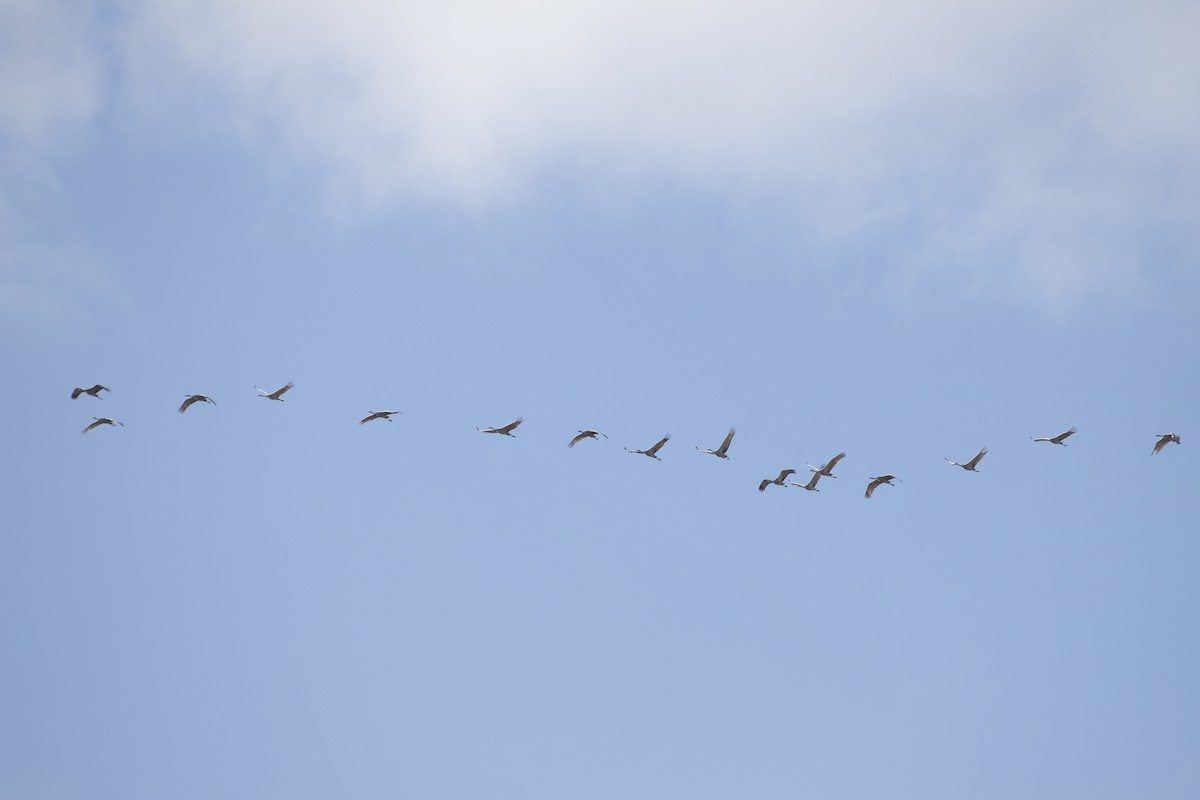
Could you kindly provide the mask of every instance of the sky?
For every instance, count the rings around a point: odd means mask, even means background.
[[[1200,654],[1195,436],[1200,292],[1200,7],[1188,2],[812,2],[376,2],[0,0],[0,354],[7,369],[0,465],[0,800],[143,798],[663,798],[1182,798],[1200,795]],[[848,453],[814,493],[758,481]],[[717,445],[736,426],[728,461],[696,451]],[[524,417],[513,438],[477,432]],[[1029,441],[1078,427],[1065,447]],[[631,453],[670,435],[658,461]],[[356,423],[379,408],[403,411],[390,422]],[[112,391],[71,400],[71,389],[97,383]],[[872,475],[901,478],[862,498]],[[984,447],[976,474],[953,467]],[[257,396],[293,381],[282,403]],[[100,415],[124,423],[79,434]],[[565,447],[578,429],[608,434]],[[193,392],[216,400],[176,411]],[[1161,432],[1182,439],[1151,455]]]

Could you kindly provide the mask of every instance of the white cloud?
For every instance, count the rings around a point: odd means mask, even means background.
[[[907,276],[927,274],[979,291],[1000,289],[1045,299],[1093,291],[1128,294],[1149,285],[1143,243],[1150,232],[1175,238],[1177,251],[1195,256],[1198,214],[1193,187],[1200,174],[1200,59],[1191,39],[1200,26],[1200,7],[1191,2],[1107,3],[1019,0],[982,2],[850,0],[802,4],[756,0],[632,0],[391,2],[387,0],[163,0],[125,5],[122,37],[126,101],[175,134],[233,136],[286,169],[303,171],[324,182],[344,212],[377,211],[416,201],[483,209],[528,198],[546,174],[567,168],[584,186],[634,184],[646,175],[793,211],[801,235],[830,246],[904,234],[894,264]]]

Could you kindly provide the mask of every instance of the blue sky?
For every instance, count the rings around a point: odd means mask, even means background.
[[[7,369],[0,525],[0,798],[505,797],[1176,798],[1200,793],[1200,729],[1195,452],[1200,146],[1200,59],[1191,50],[1200,15],[1192,4],[888,4],[470,3],[77,3],[0,1],[0,347]],[[817,493],[757,485],[759,479],[848,452]],[[659,462],[625,452],[672,434]],[[863,500],[867,479],[884,472],[904,480]],[[476,432],[524,416],[513,440]],[[695,451],[717,446],[737,426],[727,463]],[[975,475],[947,464],[990,448]],[[1079,426],[1067,448],[1029,442]],[[393,422],[355,423],[378,408],[403,409]],[[68,395],[97,381],[113,389],[100,400]],[[612,437],[564,446],[580,427]],[[126,424],[79,434],[99,414]],[[256,397],[291,380],[283,404]],[[196,391],[219,403],[175,410]],[[1151,457],[1156,433],[1183,438]]]

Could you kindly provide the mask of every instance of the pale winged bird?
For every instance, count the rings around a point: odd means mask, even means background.
[[[764,479],[759,483],[759,492],[765,491],[766,487],[771,484],[782,486],[784,485],[789,475],[793,474],[797,471],[793,469],[783,469],[775,479]]]
[[[664,446],[666,442],[670,440],[670,435],[668,434],[661,439],[648,449],[642,450],[624,448],[628,453],[641,454],[662,461],[657,455],[657,452]]]
[[[1156,454],[1169,443],[1173,442],[1180,445],[1180,438],[1177,434],[1171,433],[1165,433],[1163,434],[1158,434],[1159,438],[1154,447],[1152,455]]]
[[[98,399],[102,399],[99,394],[100,391],[112,391],[106,387],[99,384],[96,384],[89,388],[75,387],[71,394],[71,399],[76,399],[83,394],[87,394]]]
[[[870,499],[875,489],[884,484],[891,486],[893,480],[899,481],[900,479],[893,475],[883,475],[871,478],[865,493],[865,498]]]
[[[810,476],[809,480],[806,484],[802,484],[794,482],[789,483],[790,486],[804,489],[811,491],[821,491],[816,488],[819,479],[825,474],[818,470],[814,470]]]
[[[1052,437],[1030,437],[1033,442],[1050,442],[1054,444],[1066,446],[1064,440],[1077,432],[1077,428],[1073,426],[1069,430]]]
[[[480,432],[492,434],[498,434],[510,436],[515,438],[515,435],[511,432],[523,422],[523,417],[518,417],[516,420],[504,426],[498,427],[493,427],[481,429],[477,428]]]
[[[573,447],[579,442],[587,438],[595,439],[598,436],[602,436],[607,439],[608,437],[604,434],[598,431],[589,429],[590,430],[579,430],[576,436],[572,438],[568,444],[568,447]]]
[[[183,413],[193,404],[199,402],[205,402],[216,405],[215,401],[210,397],[200,394],[193,394],[187,396],[185,400],[178,409],[179,413]]]
[[[837,463],[847,455],[843,451],[819,467],[806,463],[806,465],[811,471],[827,477],[836,478],[837,476],[832,475],[832,470]]]
[[[108,417],[93,417],[95,421],[90,424],[81,431],[81,434],[85,434],[90,431],[102,425],[120,425],[124,428],[123,423]]]
[[[289,381],[286,385],[272,392],[267,392],[256,386],[254,387],[261,397],[272,400],[283,401],[281,396],[294,387],[294,382]]]
[[[727,452],[736,432],[735,428],[731,427],[727,435],[722,443],[716,450],[696,448],[700,452],[713,455],[723,459],[728,459]]]
[[[382,411],[372,411],[366,416],[358,421],[360,425],[378,419],[383,419],[390,422],[391,421],[390,416],[397,414],[401,414],[404,412],[392,410],[386,410]]]
[[[947,462],[952,465],[959,466],[965,470],[977,472],[976,467],[982,458],[989,452],[985,446],[969,461],[965,463],[960,463],[952,461],[944,457]]]

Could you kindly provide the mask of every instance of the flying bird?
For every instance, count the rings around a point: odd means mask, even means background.
[[[870,499],[875,489],[884,484],[891,485],[893,480],[901,480],[893,475],[888,475],[883,475],[871,478],[865,493],[865,498]]]
[[[775,479],[763,479],[758,486],[760,492],[765,491],[766,487],[772,484],[782,486],[784,485],[789,475],[793,474],[797,471],[793,469],[783,469]]]
[[[256,386],[254,387],[261,397],[272,400],[283,401],[281,396],[294,387],[294,382],[289,381],[286,385],[272,392],[267,392]]]
[[[810,464],[805,463],[811,471],[827,477],[836,478],[837,476],[832,475],[832,470],[837,463],[846,456],[846,452],[842,452],[819,467],[816,467]]]
[[[106,387],[99,384],[96,384],[89,388],[75,387],[71,394],[71,399],[76,399],[83,394],[87,394],[98,399],[102,399],[99,394],[100,391],[112,391]]]
[[[401,414],[404,412],[392,410],[386,410],[382,411],[372,411],[366,416],[358,421],[360,425],[378,419],[383,419],[390,422],[391,421],[390,416],[397,414]]]
[[[982,458],[989,452],[985,446],[969,461],[965,463],[960,463],[952,461],[944,457],[945,460],[952,465],[959,466],[965,470],[977,472],[976,467]]]
[[[210,397],[200,394],[193,394],[187,396],[185,400],[178,409],[179,413],[183,413],[193,404],[199,402],[205,402],[216,405],[215,401]]]
[[[1169,443],[1173,442],[1180,445],[1180,438],[1177,434],[1171,433],[1167,433],[1163,434],[1159,434],[1159,439],[1156,443],[1152,455],[1156,454]]]
[[[579,442],[587,438],[595,439],[598,436],[602,436],[607,439],[608,437],[604,434],[598,431],[588,429],[590,430],[579,430],[576,436],[572,438],[568,444],[568,447],[573,447]]]
[[[825,473],[814,469],[806,485],[794,482],[790,482],[789,486],[805,489],[811,491],[820,491],[816,487],[819,480]]]
[[[737,429],[731,427],[727,435],[722,443],[716,450],[706,449],[702,449],[697,446],[696,449],[702,453],[711,454],[722,459],[728,459],[727,453]]]
[[[1066,446],[1064,440],[1074,434],[1077,430],[1077,428],[1073,426],[1069,430],[1052,437],[1030,437],[1033,442],[1050,442],[1054,444]]]
[[[481,432],[493,434],[500,434],[515,437],[515,435],[511,432],[523,422],[523,417],[518,417],[516,420],[504,426],[498,427],[493,427],[481,429],[477,428]]]
[[[662,461],[657,455],[657,452],[664,446],[666,442],[670,440],[670,435],[668,434],[661,439],[648,449],[643,450],[624,448],[628,453],[641,454]]]
[[[85,434],[90,431],[102,425],[120,425],[124,427],[123,423],[108,417],[93,417],[95,421],[90,424],[81,431],[81,434]]]

